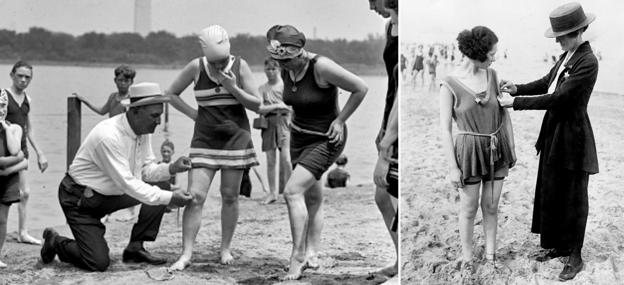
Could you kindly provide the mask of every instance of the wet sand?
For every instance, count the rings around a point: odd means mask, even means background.
[[[297,281],[280,283],[278,278],[284,275],[290,252],[292,246],[286,205],[282,198],[278,203],[266,206],[259,205],[264,194],[260,188],[254,188],[251,199],[240,197],[240,217],[232,247],[236,259],[234,265],[226,266],[219,264],[220,226],[219,214],[221,202],[216,190],[211,192],[204,208],[202,224],[195,247],[193,264],[183,272],[176,272],[173,280],[164,282],[149,279],[145,271],[162,267],[144,265],[126,264],[121,261],[121,254],[128,241],[132,222],[111,221],[107,225],[106,238],[109,242],[112,261],[109,270],[103,273],[92,273],[77,269],[56,259],[53,263],[44,266],[39,260],[40,247],[16,243],[14,234],[10,234],[5,244],[1,260],[8,264],[8,268],[0,270],[0,284],[239,284],[378,284],[386,280],[380,277],[369,278],[368,272],[387,264],[394,259],[394,250],[374,201],[373,185],[361,185],[338,189],[326,189],[325,194],[325,225],[322,237],[323,246],[320,256],[321,268],[315,271],[306,270],[303,278]],[[175,261],[182,249],[182,239],[181,224],[176,223],[176,210],[164,216],[159,235],[155,242],[146,244],[146,248],[151,252],[168,258],[167,266]],[[68,226],[54,226],[63,235],[71,235]],[[32,233],[40,236],[43,229],[32,229]]]
[[[401,112],[401,198],[402,202],[401,253],[401,277],[403,284],[459,284],[460,278],[457,261],[461,254],[458,225],[459,195],[446,180],[447,169],[440,136],[438,96],[436,92],[428,92],[419,85],[415,90],[412,85],[403,85]],[[585,267],[570,284],[624,284],[624,214],[624,193],[619,185],[624,175],[624,128],[620,125],[624,120],[624,95],[594,92],[590,101],[588,110],[597,144],[600,173],[589,177],[589,215],[582,256],[585,262]],[[476,265],[478,280],[483,284],[560,284],[557,277],[564,265],[558,258],[542,263],[527,259],[529,254],[539,249],[539,236],[530,233],[535,183],[538,161],[534,147],[544,111],[511,111],[516,145],[517,163],[505,181],[499,209],[498,247],[496,255],[504,267],[498,272],[485,272],[483,267]],[[484,239],[480,210],[475,221],[475,259],[481,263],[484,258]]]

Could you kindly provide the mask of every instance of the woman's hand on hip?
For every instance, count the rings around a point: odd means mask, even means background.
[[[344,137],[344,122],[338,119],[335,119],[331,124],[326,134],[328,136],[330,143],[336,143],[342,141]]]

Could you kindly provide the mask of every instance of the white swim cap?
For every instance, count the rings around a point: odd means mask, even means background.
[[[198,37],[202,46],[202,50],[209,61],[212,60],[222,59],[230,55],[230,47],[229,38],[226,30],[222,27],[218,25],[212,25],[207,27],[200,31]]]

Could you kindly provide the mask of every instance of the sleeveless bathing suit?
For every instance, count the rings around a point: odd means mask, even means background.
[[[207,62],[205,58],[199,58],[200,68],[199,76],[194,88],[194,93],[198,106],[198,114],[196,119],[189,157],[190,157],[194,168],[201,167],[213,169],[245,169],[259,164],[258,163],[251,138],[249,122],[244,106],[222,86],[209,78],[207,68]],[[232,68],[237,78],[241,78],[238,72],[240,64],[240,58],[236,57]]]

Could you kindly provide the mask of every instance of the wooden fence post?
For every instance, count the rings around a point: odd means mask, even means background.
[[[75,155],[79,148],[81,143],[81,103],[79,99],[74,96],[67,97],[67,111],[68,109],[67,118],[67,168],[68,170],[75,156]]]

